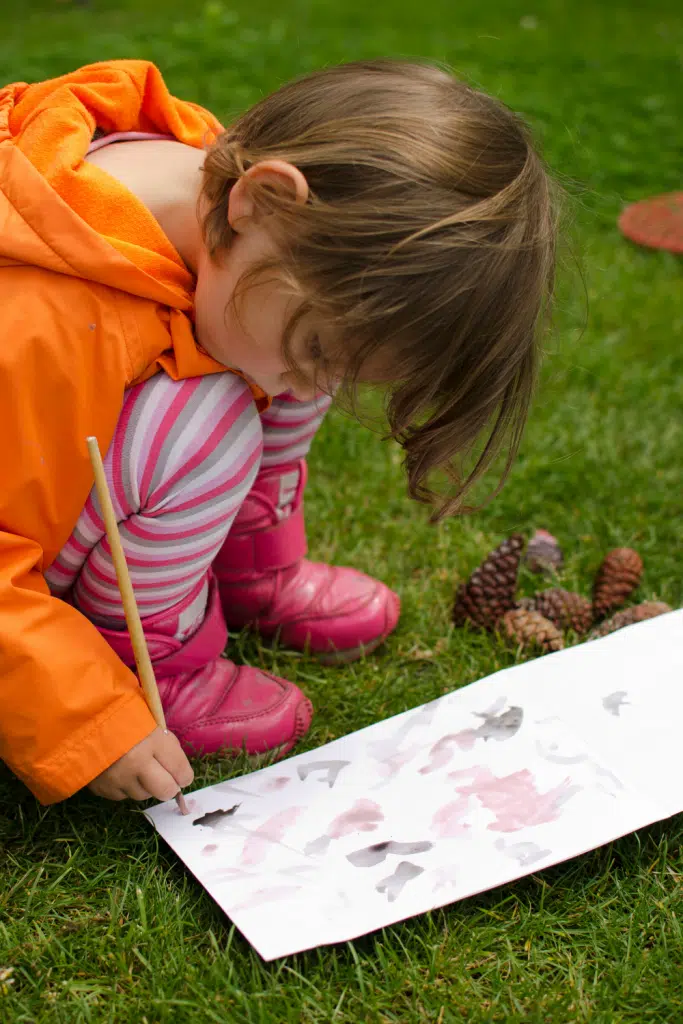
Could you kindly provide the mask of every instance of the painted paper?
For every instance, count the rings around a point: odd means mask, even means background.
[[[259,771],[193,792],[187,799],[192,814],[183,817],[172,800],[145,812],[158,831],[265,960],[352,938],[536,872],[683,810],[683,609],[633,626],[602,638],[507,669],[409,711]]]

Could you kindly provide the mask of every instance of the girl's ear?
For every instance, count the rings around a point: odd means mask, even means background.
[[[228,207],[228,220],[231,227],[238,232],[244,228],[244,219],[253,221],[257,211],[250,188],[251,183],[268,187],[302,204],[307,201],[309,193],[308,183],[302,172],[292,164],[282,160],[270,159],[255,163],[235,182],[230,192]]]

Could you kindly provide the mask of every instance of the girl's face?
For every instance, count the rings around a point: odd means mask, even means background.
[[[282,341],[286,324],[296,309],[297,300],[277,277],[275,271],[266,273],[257,283],[250,282],[235,303],[231,301],[241,276],[258,262],[275,254],[274,246],[267,232],[256,224],[235,237],[229,253],[218,263],[212,262],[204,252],[198,266],[195,299],[195,328],[198,341],[211,356],[226,366],[237,369],[271,396],[290,391],[301,400],[312,399],[315,393],[313,382],[317,353],[317,336],[312,323],[304,318],[296,325],[291,344],[292,355],[310,383],[289,371],[284,358]]]
[[[308,197],[308,185],[302,173],[292,165],[277,159],[255,163],[232,187],[229,198],[228,219],[234,233],[229,251],[217,262],[212,261],[202,245],[197,262],[197,279],[195,295],[195,328],[198,341],[211,356],[226,366],[238,369],[271,397],[289,390],[302,401],[315,396],[314,372],[321,353],[315,324],[305,317],[296,325],[289,349],[301,373],[296,375],[287,368],[283,351],[283,337],[287,323],[296,309],[297,300],[278,277],[276,270],[264,273],[255,283],[250,282],[234,303],[235,290],[242,276],[263,261],[278,256],[271,236],[264,226],[267,219],[259,216],[250,193],[250,184],[259,180],[274,188],[283,189],[302,204]]]

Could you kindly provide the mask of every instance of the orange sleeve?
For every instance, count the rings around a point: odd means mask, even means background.
[[[69,605],[50,596],[43,577],[35,567],[41,560],[41,551],[33,541],[6,533],[0,533],[0,690],[2,709],[0,720],[0,756],[44,804],[60,800],[79,790],[156,727],[134,675],[127,669],[87,619]]]
[[[71,534],[94,481],[85,438],[96,435],[104,453],[110,444],[120,412],[125,387],[132,374],[125,313],[127,298],[105,287],[31,267],[0,268],[0,296],[3,311],[0,338],[0,714],[0,756],[44,803],[63,799],[82,787],[155,728],[137,681],[84,616],[64,602],[50,596],[43,574]]]

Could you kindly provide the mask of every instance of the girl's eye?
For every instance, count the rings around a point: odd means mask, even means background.
[[[314,336],[309,343],[308,349],[310,358],[315,361],[320,360],[323,354],[321,345],[317,336]]]

